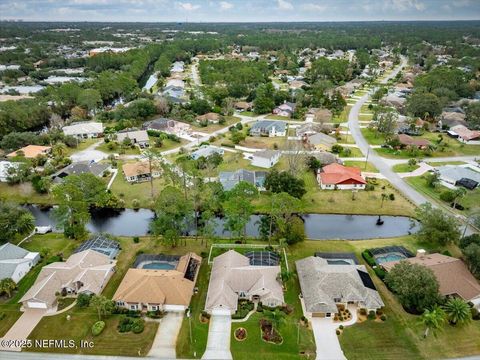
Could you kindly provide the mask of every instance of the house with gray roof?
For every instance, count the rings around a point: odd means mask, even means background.
[[[281,137],[286,135],[287,122],[282,121],[262,120],[258,120],[252,124],[250,130],[249,134],[252,136],[260,136],[277,137],[275,136]]]
[[[122,143],[126,138],[130,139],[131,143],[134,144],[138,144],[140,148],[144,148],[149,146],[149,138],[148,134],[146,130],[126,130],[117,133],[117,141],[118,143]]]
[[[98,177],[104,176],[102,175],[109,170],[111,166],[108,164],[99,163],[87,161],[82,161],[80,162],[76,162],[69,165],[53,174],[52,177],[53,182],[58,183],[62,182],[64,178],[70,175],[78,175],[88,173],[90,173]]]
[[[244,181],[249,183],[255,186],[260,190],[264,190],[264,184],[267,172],[263,171],[251,171],[243,169],[240,169],[234,172],[220,172],[219,176],[219,180],[223,187],[226,192],[234,188],[239,182]]]
[[[444,166],[440,166],[435,169],[439,176],[439,180],[444,183],[447,187],[451,187],[457,185],[457,183],[463,179],[468,179],[480,184],[480,168],[473,167],[469,166],[449,165]]]
[[[223,156],[224,152],[222,148],[215,146],[208,145],[204,145],[199,148],[193,152],[190,155],[193,160],[197,160],[201,157],[207,158],[212,155],[214,154],[218,154],[222,156]]]
[[[11,278],[17,284],[30,270],[33,266],[37,264],[40,259],[40,256],[38,252],[30,252],[22,248],[10,243],[6,243],[0,246],[0,280],[7,278]]]
[[[359,309],[376,310],[384,306],[384,304],[371,279],[365,266],[354,264],[337,264],[329,263],[327,259],[320,257],[311,256],[295,262],[301,288],[302,298],[304,305],[304,315],[309,318],[314,317],[334,317],[338,312],[337,305],[346,307],[349,304],[356,304]]]

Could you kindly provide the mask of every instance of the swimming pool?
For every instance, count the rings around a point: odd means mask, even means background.
[[[377,264],[381,264],[386,262],[399,261],[407,258],[403,254],[395,253],[391,253],[389,254],[383,255],[379,255],[375,256],[375,261],[376,259]]]
[[[155,270],[173,270],[175,269],[177,264],[172,263],[163,261],[151,261],[147,262],[147,261],[142,263],[136,268]]]

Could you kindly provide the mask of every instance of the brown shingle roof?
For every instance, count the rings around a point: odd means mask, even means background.
[[[480,296],[480,284],[469,271],[466,265],[459,259],[437,253],[433,254],[418,256],[401,261],[407,261],[413,264],[419,264],[431,269],[435,275],[438,281],[440,289],[440,293],[443,295],[458,295],[467,301]],[[387,262],[382,264],[382,267],[387,271],[391,270],[398,262],[397,260],[393,262]]]
[[[21,152],[23,153],[25,158],[35,158],[39,155],[44,154],[50,151],[51,147],[49,146],[29,145],[28,145],[24,147],[7,155],[7,157],[13,157],[18,156],[17,152]]]

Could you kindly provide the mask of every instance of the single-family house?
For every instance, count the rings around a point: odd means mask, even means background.
[[[304,87],[309,85],[304,81],[302,80],[294,80],[289,83],[289,89],[296,91],[303,88]]]
[[[171,72],[174,73],[179,73],[184,71],[184,65],[185,65],[183,61],[176,61],[172,64],[171,68]]]
[[[477,167],[454,165],[446,165],[435,168],[435,171],[438,175],[440,181],[449,187],[461,185],[468,182],[463,181],[463,179],[470,180],[470,182],[468,183],[477,184],[473,187],[477,187],[480,182],[480,169]]]
[[[234,172],[219,172],[219,180],[223,187],[225,191],[228,191],[235,187],[239,182],[244,181],[249,183],[253,185],[260,190],[264,190],[264,184],[266,177],[267,172],[263,171],[252,171],[241,169]]]
[[[466,119],[465,121],[466,116],[464,113],[451,111],[443,111],[441,115],[440,114],[440,119],[438,123],[439,127],[442,128],[449,129],[455,126],[460,125],[466,126],[467,124]]]
[[[258,151],[254,153],[253,152],[252,158],[251,165],[254,166],[265,168],[270,168],[274,166],[279,161],[281,156],[281,152],[277,150],[261,150],[263,151]]]
[[[305,116],[305,121],[308,122],[320,122],[318,123],[331,122],[332,120],[333,115],[332,112],[328,109],[320,108],[312,108],[307,111],[307,112]]]
[[[102,177],[105,173],[109,171],[111,167],[108,163],[101,163],[86,161],[79,161],[71,164],[51,175],[53,182],[58,183],[62,182],[64,178],[70,175],[77,175],[89,173],[94,175],[98,177]]]
[[[233,250],[229,250],[221,255],[217,256],[213,261],[205,306],[205,311],[211,313],[216,310],[228,311],[232,314],[237,311],[238,301],[242,299],[252,301],[260,302],[264,305],[270,307],[277,307],[285,304],[282,285],[278,280],[281,269],[279,265],[253,265],[249,258]]]
[[[149,146],[149,138],[148,134],[146,130],[135,130],[131,131],[127,130],[125,131],[121,131],[117,133],[117,142],[122,143],[126,140],[124,139],[130,139],[130,140],[132,144],[136,144],[141,148],[145,148]]]
[[[302,301],[304,305],[304,314],[307,318],[318,317],[332,317],[339,312],[338,307],[345,307],[349,304],[353,304],[357,305],[358,309],[365,309],[368,311],[375,311],[385,306],[365,266],[354,264],[341,264],[329,263],[327,259],[320,257],[311,256],[306,258],[296,261],[296,267],[300,284]]]
[[[205,114],[204,114],[196,117],[196,121],[200,123],[209,123],[214,124],[219,123],[222,117],[221,115],[217,113],[210,112]]]
[[[333,137],[320,132],[319,132],[306,137],[306,142],[308,146],[316,150],[322,150],[326,151],[331,150],[332,146],[336,144],[337,140]]]
[[[97,138],[101,136],[104,130],[103,123],[99,122],[77,122],[62,128],[64,134],[68,136],[73,136],[79,139]]]
[[[432,270],[438,282],[440,294],[444,296],[457,296],[468,302],[472,302],[476,306],[480,306],[480,284],[470,272],[464,262],[460,259],[438,253],[428,254],[423,249],[419,249],[415,257],[408,258],[403,260],[412,264],[418,264],[426,267]],[[381,265],[384,270],[388,272],[400,261],[383,262]]]
[[[345,190],[356,189],[364,189],[367,183],[361,173],[360,169],[356,167],[349,167],[337,163],[333,163],[325,166],[317,172],[317,180],[321,188],[330,190],[335,189]]]
[[[461,142],[466,144],[475,145],[480,145],[480,131],[472,130],[468,129],[466,126],[462,125],[458,125],[451,127],[448,133],[451,136],[458,139]]]
[[[278,106],[273,109],[273,114],[286,117],[291,117],[295,111],[296,107],[296,104],[294,103],[288,102],[284,102],[284,103]]]
[[[64,262],[55,262],[44,266],[40,272],[34,284],[20,300],[25,309],[55,309],[57,302],[57,294],[77,294],[81,293],[94,294],[100,294],[113,274],[115,269],[116,261],[111,259],[105,255],[93,250],[86,250],[72,255]]]
[[[138,257],[135,262],[134,267],[129,269],[119,286],[113,297],[117,305],[130,310],[183,312],[189,307],[191,298],[194,293],[195,285],[202,260],[200,256],[192,252],[180,257],[168,255],[153,255],[143,254]]]
[[[185,95],[185,91],[183,87],[175,86],[171,85],[164,88],[162,92],[163,97],[164,97],[168,100],[173,103],[177,103],[182,104],[186,102]]]
[[[214,154],[218,154],[222,156],[223,156],[224,152],[225,151],[221,148],[216,146],[208,145],[202,145],[190,155],[193,160],[197,160],[201,157],[207,158],[212,155]]]
[[[177,136],[181,136],[189,133],[191,129],[190,125],[185,123],[170,119],[163,118],[159,118],[151,121],[149,121],[143,124],[143,128],[146,130],[150,130],[164,132],[170,134],[176,135]]]
[[[37,157],[40,156],[45,156],[49,154],[51,150],[50,146],[28,145],[24,147],[6,155],[8,157],[12,157],[21,156],[32,159]]]
[[[426,149],[430,144],[431,143],[427,140],[422,138],[415,138],[410,136],[406,134],[398,134],[398,139],[401,146],[406,147],[410,147],[414,146],[419,148],[420,149]]]
[[[6,243],[0,246],[0,280],[7,278],[11,278],[17,284],[30,270],[34,266],[39,262],[40,256],[38,252],[31,252],[13,244],[9,243]]]
[[[243,101],[239,101],[234,103],[234,107],[237,111],[241,112],[246,111],[248,111],[252,109],[252,103],[250,102]]]
[[[281,137],[286,136],[287,123],[283,121],[263,120],[258,120],[252,124],[249,133],[252,136],[260,136],[277,137]]]
[[[310,122],[306,122],[305,124],[299,125],[295,130],[297,138],[301,138],[305,141],[307,137],[326,130],[330,128],[328,127],[330,126],[317,123]]]
[[[148,161],[140,161],[133,163],[129,163],[123,164],[122,169],[124,175],[127,182],[132,183],[136,183],[148,181],[153,177],[154,178],[160,177],[161,173],[160,170],[156,164],[152,164],[152,169],[150,172],[150,165]]]
[[[11,171],[17,170],[20,165],[21,164],[17,162],[1,161],[0,162],[0,182],[7,182]],[[13,170],[8,170],[11,169]]]

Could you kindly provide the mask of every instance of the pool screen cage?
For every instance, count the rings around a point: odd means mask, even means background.
[[[174,262],[178,262],[180,258],[181,257],[177,255],[173,255],[159,254],[157,255],[153,254],[141,254],[139,255],[138,255],[133,266],[133,268],[137,268],[140,264],[146,261],[155,261]]]
[[[121,250],[120,245],[118,242],[100,234],[96,234],[88,240],[84,242],[76,249],[75,249],[74,253],[83,252],[81,251],[92,249],[103,254],[108,256],[113,257]]]
[[[384,255],[392,253],[399,253],[403,255],[407,258],[415,257],[414,256],[414,254],[413,254],[403,246],[385,246],[387,247],[375,248],[369,249],[369,251],[372,255],[373,256]]]
[[[275,266],[279,265],[280,261],[280,257],[276,252],[268,251],[250,251],[245,254],[245,256],[249,259],[250,263],[250,265],[255,266]]]

